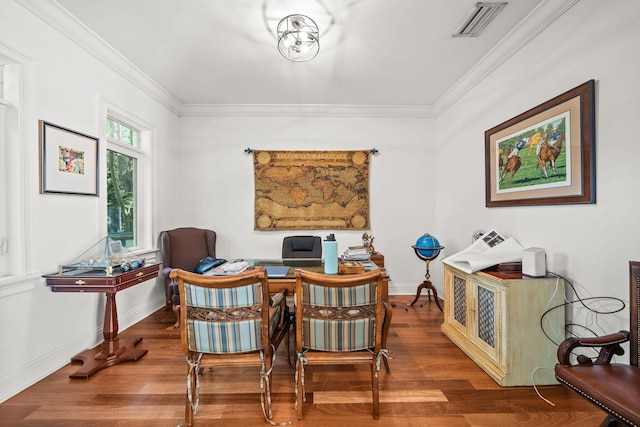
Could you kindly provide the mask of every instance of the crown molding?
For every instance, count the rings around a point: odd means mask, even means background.
[[[182,104],[174,97],[133,64],[55,1],[27,0],[15,0],[40,19],[136,86],[177,115],[184,117],[227,116],[312,116],[365,117],[433,117],[433,109],[429,106],[367,106],[345,105],[293,105],[289,104],[279,105],[274,104],[256,105],[214,104]]]
[[[216,116],[220,117],[231,116],[254,116],[263,117],[286,116],[309,117],[364,117],[387,118],[424,118],[435,117],[431,106],[414,106],[396,105],[388,106],[366,105],[349,105],[273,104],[250,105],[246,104],[183,104],[180,114],[181,117],[195,117]]]
[[[535,38],[580,0],[543,0],[515,27],[508,33],[483,57],[434,104],[434,113],[437,117],[456,102]]]
[[[25,64],[33,60],[12,47],[7,45],[3,43],[0,43],[0,64],[4,65],[9,64]]]
[[[181,105],[179,101],[122,55],[55,1],[29,0],[15,0],[37,17],[100,61],[178,116]]]
[[[174,97],[82,23],[69,13],[55,1],[29,0],[15,0],[36,16],[149,95],[158,102],[180,117],[234,116],[317,116],[395,118],[434,118],[445,111],[552,24],[580,0],[543,0],[512,30],[504,37],[433,105],[362,105],[320,105],[266,104],[262,105],[220,104],[182,104]]]

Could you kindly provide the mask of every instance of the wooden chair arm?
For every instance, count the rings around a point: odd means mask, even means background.
[[[620,331],[620,332],[600,337],[586,338],[577,338],[573,337],[565,340],[560,344],[557,351],[558,362],[563,365],[571,365],[570,356],[575,349],[582,347],[587,347],[591,348],[600,347],[599,355],[595,362],[587,356],[582,354],[577,356],[577,360],[578,364],[610,364],[614,355],[621,355],[625,353],[620,344],[629,341],[629,331]]]

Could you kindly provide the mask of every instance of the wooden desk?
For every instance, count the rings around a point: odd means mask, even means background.
[[[293,295],[295,288],[295,270],[298,268],[318,273],[324,273],[324,265],[317,265],[313,266],[291,266],[286,277],[268,278],[270,294],[276,293],[286,288],[288,295]],[[285,265],[281,259],[264,260],[260,259],[254,259],[252,260],[246,260],[250,265],[261,266],[280,266]],[[384,286],[383,293],[383,297],[384,301],[388,301],[388,284],[389,280],[388,275],[385,274],[383,281]],[[372,269],[374,270],[380,268],[373,262]]]
[[[108,275],[103,271],[70,271],[59,274],[44,275],[48,285],[53,292],[105,292],[106,298],[103,331],[104,341],[100,346],[80,353],[71,359],[72,362],[79,362],[83,364],[81,368],[69,377],[75,379],[85,379],[100,370],[120,363],[136,361],[146,354],[147,350],[134,348],[143,338],[121,340],[118,336],[118,320],[115,296],[117,292],[158,276],[159,264],[151,264],[144,267],[126,272],[118,272]]]

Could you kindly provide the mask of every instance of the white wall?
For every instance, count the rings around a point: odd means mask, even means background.
[[[626,0],[613,3],[594,0],[583,0],[455,104],[437,118],[437,234],[446,247],[444,256],[455,253],[470,244],[472,230],[495,228],[514,238],[525,247],[544,247],[547,254],[547,269],[571,279],[582,297],[607,296],[628,300],[628,260],[640,260],[639,235],[636,212],[640,204],[637,195],[640,171],[637,165],[640,149],[635,136],[635,126],[640,116],[640,81],[637,77],[640,55],[637,43],[640,38],[640,27],[636,20],[640,13],[640,3],[634,0]],[[484,182],[484,131],[591,79],[596,79],[596,156],[597,204],[552,206],[486,208]],[[599,317],[600,323],[609,333],[628,327],[628,310],[616,315]],[[587,323],[586,312],[581,311],[573,321]],[[437,268],[436,282],[442,283],[442,268]]]
[[[4,343],[0,358],[0,402],[66,363],[76,353],[100,342],[104,301],[101,295],[51,293],[38,275],[55,271],[58,264],[74,257],[106,234],[103,198],[38,194],[37,119],[43,119],[97,137],[103,105],[109,103],[132,113],[154,127],[155,176],[153,186],[153,232],[188,225],[212,228],[219,233],[218,253],[225,257],[273,257],[280,253],[281,238],[289,232],[258,232],[253,230],[253,164],[243,149],[379,149],[380,154],[371,158],[371,231],[376,249],[382,252],[391,278],[391,293],[412,293],[423,279],[424,267],[410,247],[423,232],[435,234],[446,248],[431,270],[435,285],[442,291],[442,258],[467,246],[473,229],[495,227],[526,246],[541,246],[547,250],[549,269],[572,279],[582,296],[609,295],[627,299],[627,260],[640,258],[637,244],[639,231],[634,222],[634,192],[640,173],[634,162],[640,151],[632,128],[640,115],[638,70],[640,29],[635,21],[640,7],[636,0],[618,0],[614,5],[596,0],[583,0],[436,119],[366,115],[271,116],[249,115],[177,118],[142,86],[134,83],[84,51],[16,2],[6,1],[0,5],[0,42],[29,58],[27,84],[31,99],[26,157],[25,229],[28,267],[22,282],[0,289],[0,340]],[[484,131],[592,78],[596,80],[597,126],[597,205],[486,208],[484,197]],[[164,288],[160,280],[148,282],[117,294],[121,330],[162,305]],[[361,231],[336,232],[340,250],[360,242]],[[627,313],[600,322],[611,330],[627,327]],[[330,231],[318,230],[312,233],[323,236]]]
[[[76,257],[106,235],[106,221],[105,178],[101,180],[100,197],[65,195],[39,194],[38,179],[38,120],[42,119],[82,133],[103,138],[98,131],[104,128],[104,106],[111,105],[134,114],[154,127],[154,148],[158,153],[155,160],[160,170],[165,169],[166,156],[162,154],[168,144],[176,141],[178,133],[178,117],[118,74],[60,34],[16,2],[4,0],[0,6],[0,45],[29,59],[24,64],[26,101],[25,158],[16,157],[14,161],[23,162],[25,177],[24,207],[20,221],[11,226],[23,228],[27,241],[19,244],[25,248],[26,266],[21,277],[0,287],[0,342],[0,402],[58,368],[68,363],[71,356],[102,341],[105,295],[86,293],[52,293],[40,275],[57,271],[58,265]],[[117,294],[120,331],[157,310],[164,302],[164,287],[160,280],[151,280]],[[155,188],[169,188],[170,178],[161,174],[154,181]],[[99,159],[104,162],[106,150],[105,140],[101,138]],[[155,200],[156,210],[166,210],[166,202]],[[146,256],[155,257],[154,251]]]
[[[181,122],[181,176],[185,191],[176,197],[189,209],[182,209],[181,224],[176,221],[175,226],[190,224],[213,229],[218,233],[217,256],[227,258],[276,258],[280,256],[283,236],[300,233],[297,231],[255,231],[253,225],[254,184],[253,157],[243,152],[247,148],[262,150],[344,150],[377,148],[380,153],[370,157],[370,234],[374,236],[374,247],[385,256],[385,265],[391,278],[390,293],[414,293],[417,286],[424,278],[424,265],[415,255],[411,246],[420,235],[435,228],[435,187],[426,182],[436,169],[433,151],[434,120],[425,118],[338,117],[334,116],[310,117],[244,117],[182,117]],[[340,253],[350,246],[362,244],[363,231],[312,230],[303,232],[324,237],[331,232],[336,234]]]

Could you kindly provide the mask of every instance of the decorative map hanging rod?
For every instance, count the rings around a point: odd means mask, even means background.
[[[255,150],[251,148],[247,148],[243,151],[247,154],[252,154],[256,151]],[[372,155],[377,155],[379,152],[379,150],[375,148],[372,148],[369,150]]]

